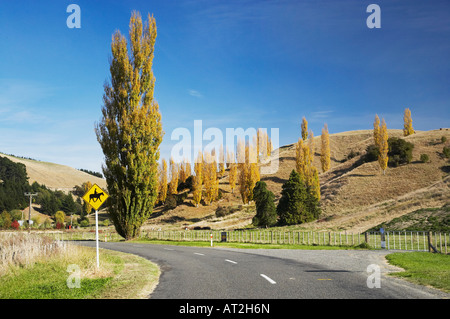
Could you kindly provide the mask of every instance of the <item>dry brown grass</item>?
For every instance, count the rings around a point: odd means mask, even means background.
[[[57,261],[66,264],[74,263],[80,265],[82,270],[81,274],[83,278],[104,278],[112,276],[112,270],[104,267],[97,268],[93,251],[85,247],[75,245],[65,241],[55,240],[45,235],[31,234],[19,232],[0,232],[0,276],[5,274],[15,267],[31,267],[35,264],[41,262]]]
[[[53,163],[30,160],[2,154],[0,156],[5,157],[16,163],[21,163],[25,165],[29,179],[30,185],[35,181],[42,185],[44,185],[51,189],[64,191],[66,193],[71,190],[77,185],[81,185],[85,182],[89,181],[92,183],[97,183],[101,188],[106,188],[106,182],[105,180],[67,166]]]

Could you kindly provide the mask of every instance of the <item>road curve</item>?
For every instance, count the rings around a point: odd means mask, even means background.
[[[158,285],[150,297],[152,299],[412,299],[432,299],[449,298],[450,294],[410,283],[385,275],[396,269],[386,263],[384,257],[388,253],[384,251],[341,250],[284,250],[212,248],[130,243],[102,243],[99,247],[138,255],[158,264],[162,273]],[[84,245],[95,246],[95,242],[83,242]],[[380,280],[376,281],[378,273]]]

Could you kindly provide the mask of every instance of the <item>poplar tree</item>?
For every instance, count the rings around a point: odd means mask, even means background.
[[[129,24],[129,47],[125,36],[118,31],[113,34],[111,47],[112,55],[110,62],[110,80],[104,86],[102,117],[95,129],[98,141],[104,154],[105,163],[102,168],[107,184],[108,192],[110,196],[108,208],[110,216],[118,233],[127,240],[139,235],[141,225],[149,218],[158,195],[157,180],[158,161],[160,154],[159,148],[163,137],[161,118],[158,104],[154,98],[155,77],[152,70],[154,54],[154,47],[157,34],[156,22],[153,16],[148,15],[148,20],[144,25],[139,12],[133,12]]]
[[[237,150],[238,176],[239,190],[243,204],[247,204],[249,201],[249,183],[248,185],[249,174],[247,150],[242,140],[238,140]]]
[[[388,161],[388,154],[389,150],[388,137],[387,127],[384,119],[382,119],[382,122],[379,130],[378,145],[379,152],[378,159],[379,164],[384,174],[387,167]]]
[[[203,179],[205,191],[204,201],[207,206],[216,199],[218,194],[217,167],[215,157],[210,153],[206,152],[204,155],[203,172],[204,176]]]
[[[170,180],[168,192],[170,195],[177,194],[178,182],[178,175],[179,177],[178,169],[178,165],[175,163],[173,158],[171,156],[170,163],[171,181]]]
[[[411,112],[409,108],[406,108],[404,112],[404,128],[403,130],[404,136],[408,136],[412,134],[414,134],[414,130],[412,124]]]
[[[167,196],[168,180],[167,173],[168,175],[167,167],[167,163],[165,159],[162,159],[162,162],[160,166],[159,175],[159,196],[158,201],[162,202],[163,204],[165,201]]]
[[[194,171],[195,173],[193,187],[193,200],[197,208],[202,198],[202,192],[203,176],[202,178],[203,170],[203,156],[201,151],[199,151],[198,156],[194,164]]]
[[[303,138],[302,140],[301,136],[296,144],[296,169],[297,173],[299,173],[301,179],[304,180],[305,178],[305,168],[304,151]]]
[[[379,148],[379,143],[380,125],[380,120],[377,114],[376,113],[375,119],[373,125],[373,131],[374,143],[377,148]]]
[[[322,170],[324,173],[330,169],[330,150],[329,135],[328,128],[327,124],[325,124],[322,130],[321,141],[321,157],[320,155]]]
[[[305,117],[302,118],[301,129],[301,135],[303,140],[306,141],[308,137],[308,123]]]
[[[231,153],[227,153],[228,155],[227,164],[229,168],[229,185],[231,189],[232,193],[234,193],[234,189],[236,185],[237,171],[237,165],[234,159],[234,155],[232,151]]]

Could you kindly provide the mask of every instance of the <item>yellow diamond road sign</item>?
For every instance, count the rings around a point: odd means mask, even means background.
[[[100,207],[106,200],[109,196],[106,192],[105,192],[96,184],[94,184],[85,194],[82,198],[96,210],[98,210]]]

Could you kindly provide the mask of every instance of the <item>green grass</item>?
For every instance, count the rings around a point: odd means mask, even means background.
[[[367,245],[350,246],[344,246],[314,245],[292,244],[272,244],[250,243],[221,242],[213,242],[213,247],[235,248],[246,249],[292,249],[315,250],[332,250],[363,249],[370,249]],[[159,244],[181,246],[206,247],[211,247],[210,241],[185,241],[163,240],[144,239],[139,239],[133,240],[130,242],[137,243]]]
[[[450,292],[450,255],[439,254],[435,254],[427,252],[411,252],[409,253],[395,253],[387,255],[386,258],[390,264],[403,268],[406,271],[391,274],[391,275],[402,278],[421,285],[430,286],[442,290],[446,292]]]
[[[92,267],[92,260],[95,264],[95,249],[84,247],[84,254],[74,260],[59,259],[37,262],[31,267],[17,266],[10,267],[7,273],[0,277],[0,299],[83,299],[106,298],[141,298],[140,294],[145,288],[154,287],[158,280],[160,272],[158,267],[149,261],[137,256],[106,250],[100,250],[100,269],[98,270]],[[70,274],[67,270],[68,265],[74,262],[80,264],[81,274],[80,288],[68,288],[67,281]],[[140,276],[135,276],[138,271]]]

